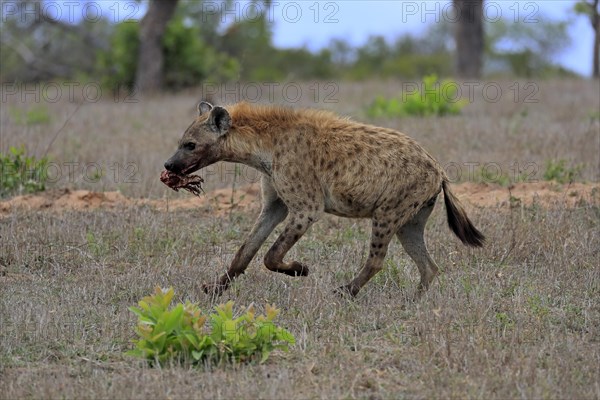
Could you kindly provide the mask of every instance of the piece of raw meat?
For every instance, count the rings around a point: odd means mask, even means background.
[[[199,196],[201,192],[203,192],[201,185],[204,182],[201,176],[195,175],[181,175],[170,171],[164,170],[161,174],[160,179],[163,183],[171,188],[176,191],[180,189],[184,189],[197,196]]]

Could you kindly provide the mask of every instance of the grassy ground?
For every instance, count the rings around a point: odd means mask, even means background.
[[[394,128],[413,136],[440,161],[454,181],[472,180],[486,167],[493,178],[498,172],[511,178],[542,179],[548,161],[564,159],[568,168],[581,167],[579,180],[600,182],[599,132],[600,85],[598,81],[566,80],[545,82],[507,81],[499,82],[501,94],[494,98],[492,89],[483,90],[485,81],[473,90],[473,100],[464,110],[463,115],[443,118],[414,118],[369,120],[364,113],[365,108],[377,95],[398,96],[402,87],[401,82],[333,83],[338,90],[335,95],[327,96],[327,90],[315,98],[313,88],[315,83],[303,85],[303,96],[292,106],[327,108],[360,120]],[[86,103],[82,106],[62,101],[51,103],[34,103],[31,94],[25,104],[21,95],[9,95],[0,110],[0,151],[6,152],[10,146],[25,144],[29,153],[41,157],[51,143],[48,153],[53,162],[49,172],[55,185],[100,191],[119,190],[128,196],[161,197],[168,193],[158,179],[163,163],[172,155],[183,132],[196,115],[198,91],[146,99],[128,99],[135,103],[116,102],[107,94],[97,103]],[[206,190],[231,186],[235,170],[231,164],[219,164],[203,172]],[[23,111],[37,108],[47,109],[49,122],[41,124],[24,123]],[[256,181],[259,177],[254,170],[243,169],[239,183]],[[224,102],[238,99],[223,92]],[[528,84],[535,85],[537,92],[522,89]],[[262,102],[269,103],[268,91],[263,91]],[[469,91],[465,83],[461,93],[468,99]],[[275,104],[284,104],[283,98],[275,98]],[[516,98],[516,86],[521,88]],[[64,129],[54,138],[64,124]]]
[[[368,221],[323,218],[288,255],[313,267],[307,278],[293,278],[268,272],[261,264],[264,247],[241,279],[218,302],[232,299],[239,305],[274,303],[283,310],[279,322],[296,335],[297,343],[288,354],[275,353],[265,365],[230,366],[207,371],[175,366],[153,370],[122,354],[131,347],[135,318],[127,309],[158,285],[175,287],[177,300],[197,301],[205,309],[216,303],[199,291],[199,284],[223,273],[252,224],[257,211],[210,217],[199,211],[160,212],[146,207],[59,213],[16,212],[0,220],[0,398],[305,398],[309,397],[378,398],[600,398],[600,269],[600,212],[597,206],[488,208],[470,209],[471,217],[490,239],[483,251],[464,248],[449,232],[441,203],[428,223],[427,237],[432,254],[445,271],[422,301],[410,303],[419,274],[397,242],[392,243],[385,270],[372,280],[354,301],[339,300],[331,290],[349,280],[367,255]],[[521,104],[503,99],[500,103],[479,101],[468,106],[463,117],[375,121],[411,133],[444,163],[496,162],[505,167],[515,161],[543,166],[548,159],[562,158],[582,166],[580,179],[598,181],[599,122],[589,112],[599,107],[598,83],[573,81],[540,83],[539,103]],[[106,102],[81,107],[49,150],[55,162],[99,163],[103,165],[135,163],[138,182],[127,183],[104,176],[99,182],[87,182],[80,171],[55,183],[59,186],[87,187],[97,190],[119,188],[129,195],[172,196],[157,180],[162,165],[193,114],[193,94],[150,99],[131,106]],[[22,106],[15,102],[1,108],[2,147],[23,143],[40,154],[75,105],[50,103],[52,120],[44,125],[18,125],[7,109]],[[363,93],[384,93],[386,84],[341,85],[339,102],[331,107],[361,119],[361,107],[368,102]],[[208,189],[231,185],[232,174],[206,174]]]

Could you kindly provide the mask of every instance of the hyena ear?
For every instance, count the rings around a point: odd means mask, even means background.
[[[203,101],[201,101],[198,105],[197,109],[198,109],[199,116],[200,116],[211,111],[213,109],[213,105],[207,102]]]
[[[211,111],[209,119],[209,123],[212,130],[219,135],[225,135],[229,131],[231,124],[231,118],[227,110],[223,107],[215,106]]]

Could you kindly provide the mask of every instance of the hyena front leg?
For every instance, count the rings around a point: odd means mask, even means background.
[[[284,257],[291,248],[302,236],[314,222],[316,222],[320,216],[320,212],[316,211],[303,212],[297,211],[293,213],[290,213],[289,220],[284,230],[269,250],[265,256],[264,261],[267,268],[272,271],[282,273],[293,276],[307,276],[309,271],[308,267],[294,260],[288,264],[283,262]]]
[[[372,222],[372,229],[371,242],[368,260],[355,278],[348,284],[337,289],[340,294],[349,294],[353,297],[356,296],[363,286],[375,275],[382,269],[384,259],[387,253],[388,246],[392,238],[397,231],[397,227],[392,225],[388,218],[382,217],[378,218],[374,216]]]
[[[217,282],[209,284],[203,284],[203,289],[205,293],[215,296],[219,296],[223,291],[227,289],[232,281],[238,276],[244,273],[245,270],[273,229],[286,218],[288,211],[287,206],[278,197],[271,185],[263,179],[262,186],[263,208],[252,230],[246,239],[244,243],[237,252],[227,272],[219,278]]]

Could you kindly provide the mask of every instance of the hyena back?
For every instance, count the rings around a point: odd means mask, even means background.
[[[242,163],[262,172],[262,211],[246,240],[236,254],[228,271],[214,284],[204,284],[204,290],[209,294],[220,295],[236,277],[242,274],[263,243],[278,224],[286,220],[285,228],[265,255],[264,262],[269,270],[295,276],[308,275],[308,267],[296,261],[284,262],[285,254],[324,213],[347,217],[372,218],[371,242],[368,259],[356,277],[340,290],[354,296],[381,269],[391,239],[396,235],[419,269],[420,279],[417,296],[426,290],[438,272],[438,267],[429,254],[424,239],[424,227],[439,194],[443,190],[449,226],[464,244],[476,247],[482,246],[485,238],[472,224],[458,200],[449,189],[448,180],[441,166],[414,140],[394,130],[358,123],[324,111],[291,109],[278,107],[256,106],[241,102],[225,109],[202,102],[198,105],[199,115],[183,134],[176,152],[165,164],[166,169],[174,173],[188,174],[219,161]]]

